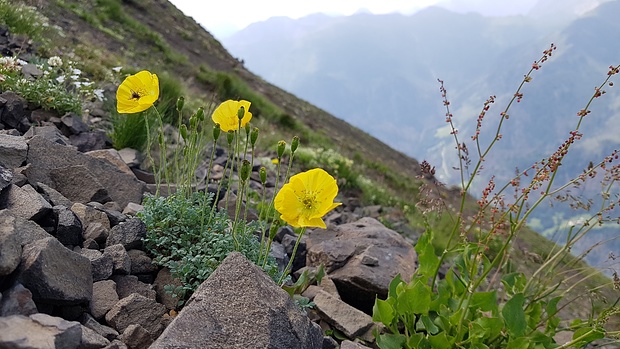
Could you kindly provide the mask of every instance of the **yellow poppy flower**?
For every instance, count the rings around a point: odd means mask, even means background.
[[[128,114],[141,112],[151,107],[159,97],[159,83],[157,75],[145,70],[129,76],[123,81],[117,90],[116,96],[117,102],[117,111],[122,114]]]
[[[249,122],[252,117],[252,113],[249,110],[251,102],[244,100],[237,101],[227,100],[219,105],[212,114],[212,119],[215,124],[219,124],[222,131],[226,132],[239,130],[239,111],[243,106],[244,112],[241,122],[241,127],[244,127]]]
[[[338,187],[335,179],[322,169],[317,168],[304,172],[300,173],[291,177],[289,182],[283,186],[276,196],[274,205],[277,211],[281,213],[281,219],[294,227],[316,227],[327,228],[322,218],[325,214],[341,204],[333,202],[338,192]]]

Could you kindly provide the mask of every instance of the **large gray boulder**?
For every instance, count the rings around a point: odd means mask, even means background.
[[[0,134],[0,164],[1,164],[10,169],[13,169],[22,166],[26,159],[28,149],[26,141],[23,137],[19,136],[13,136],[4,134]]]
[[[91,263],[89,259],[64,247],[57,239],[51,237],[32,242],[24,246],[18,280],[31,291],[35,302],[40,302],[57,305],[74,305],[87,304],[92,299],[93,281],[91,267]]]
[[[317,229],[308,233],[307,238],[307,266],[315,266],[324,265],[327,273],[334,282],[343,301],[367,313],[371,313],[375,297],[386,299],[390,282],[399,273],[405,281],[410,279],[416,268],[417,255],[412,245],[407,242],[400,234],[386,227],[374,218],[365,217],[355,222],[341,225],[333,229],[323,230]]]
[[[27,162],[32,165],[25,173],[31,183],[41,182],[57,190],[62,194],[71,199],[67,194],[57,187],[52,174],[55,170],[72,166],[84,166],[89,172],[106,190],[111,200],[117,202],[121,207],[125,207],[129,202],[141,203],[142,195],[145,190],[145,184],[139,181],[133,176],[125,173],[107,161],[83,154],[72,148],[55,143],[39,136],[35,136],[28,141],[29,148]]]
[[[0,348],[18,348],[41,349],[74,349],[78,348],[82,340],[82,328],[79,322],[67,321],[61,318],[50,316],[46,314],[38,313],[27,317],[20,315],[14,315],[6,317],[0,317]]]
[[[216,270],[194,293],[185,307],[150,348],[154,349],[175,348],[197,348],[212,349],[227,348],[236,349],[259,348],[284,349],[295,348],[302,349],[321,348],[323,340],[322,332],[318,326],[312,323],[308,318],[283,290],[279,287],[260,269],[240,254],[235,252],[229,255]]]

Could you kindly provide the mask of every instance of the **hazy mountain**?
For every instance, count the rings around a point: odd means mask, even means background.
[[[484,126],[489,135],[503,109],[532,64],[553,41],[559,48],[523,89],[524,99],[512,107],[502,139],[485,163],[487,179],[493,173],[499,182],[512,176],[516,167],[523,169],[554,151],[566,138],[577,122],[576,113],[584,107],[594,90],[605,78],[609,66],[620,64],[620,50],[615,43],[620,30],[617,15],[620,11],[620,1],[606,2],[597,7],[597,1],[559,1],[539,0],[526,16],[488,18],[475,13],[457,13],[435,6],[408,16],[397,14],[381,15],[359,14],[347,17],[311,16],[297,20],[278,18],[254,24],[223,42],[233,55],[243,58],[247,67],[269,81],[315,104],[415,158],[428,160],[438,166],[442,179],[455,184],[457,172],[451,169],[456,163],[453,140],[446,127],[437,78],[444,80],[462,140],[467,140],[474,130],[477,116],[485,99],[491,95],[497,95],[497,101],[487,116]],[[574,153],[563,162],[564,179],[576,175],[593,159],[608,153],[620,144],[620,95],[617,89],[607,87],[607,94],[593,104],[592,110],[581,129],[582,133],[597,136],[577,145]],[[561,220],[567,220],[574,214],[555,207],[553,212],[544,210],[538,220],[540,229],[554,231]],[[557,214],[565,219],[543,219],[550,214]],[[620,250],[620,241],[616,240],[614,250]]]

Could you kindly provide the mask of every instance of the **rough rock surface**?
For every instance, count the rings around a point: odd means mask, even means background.
[[[266,274],[238,253],[231,253],[218,268],[196,291],[183,309],[151,347],[152,349],[175,348],[280,348],[284,349],[293,348],[305,349],[321,348],[323,340],[321,330],[314,324],[307,317],[282,289],[277,286]]]
[[[80,345],[82,338],[82,330],[79,322],[67,321],[61,318],[55,317],[40,313],[27,316],[15,315],[7,317],[0,317],[0,348],[35,348],[76,349]]]

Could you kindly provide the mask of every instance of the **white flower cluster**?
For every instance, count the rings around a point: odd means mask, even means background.
[[[47,64],[51,67],[59,67],[63,65],[63,62],[61,58],[57,56],[52,56],[47,60]]]
[[[13,57],[0,57],[0,70],[6,72],[15,72],[20,70],[21,68],[20,62],[17,58]]]

